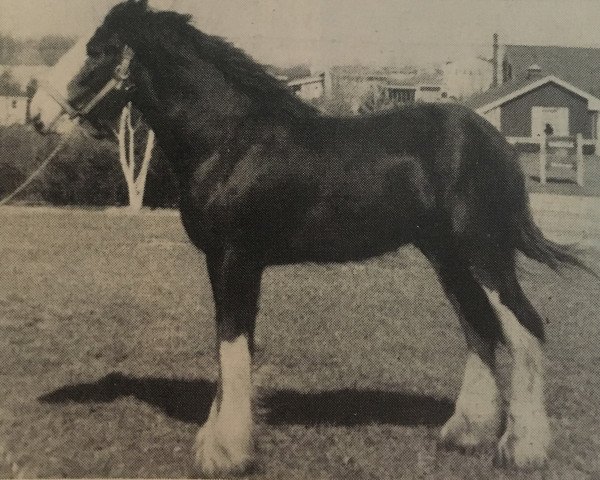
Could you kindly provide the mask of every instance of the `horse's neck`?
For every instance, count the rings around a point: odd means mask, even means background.
[[[153,72],[139,85],[136,94],[136,104],[155,133],[160,144],[173,158],[174,162],[192,161],[191,155],[196,156],[195,161],[207,158],[221,145],[230,139],[242,123],[246,122],[254,107],[248,97],[232,89],[218,72],[209,68],[199,70],[193,85],[174,85],[161,71]],[[178,169],[183,165],[173,165]]]

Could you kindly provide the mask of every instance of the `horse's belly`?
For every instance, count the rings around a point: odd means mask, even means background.
[[[348,206],[346,211],[333,205],[321,205],[312,210],[288,243],[290,251],[306,261],[345,261],[365,259],[398,249],[401,245],[413,242],[416,223],[412,215],[383,208],[375,209],[357,206]]]

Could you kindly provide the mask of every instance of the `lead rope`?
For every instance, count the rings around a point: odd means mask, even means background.
[[[78,117],[84,118],[108,93],[114,89],[118,90],[123,88],[128,89],[132,86],[124,85],[130,74],[130,65],[134,55],[134,51],[127,45],[125,45],[122,54],[122,59],[115,69],[113,76],[104,86],[82,110],[76,110],[49,83],[43,86],[48,94],[62,107],[63,113],[67,113],[72,120]],[[59,144],[48,156],[42,163],[20,186],[9,195],[0,201],[0,206],[5,205],[24,189],[39,175],[55,156],[63,150],[71,136],[71,133],[63,138]]]
[[[46,167],[65,147],[67,143],[71,136],[71,134],[65,136],[34,172],[17,188],[10,194],[4,198],[0,202],[0,206],[4,206],[14,198],[26,188]]]

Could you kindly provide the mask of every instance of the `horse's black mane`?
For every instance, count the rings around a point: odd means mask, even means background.
[[[283,112],[295,118],[313,117],[319,115],[318,110],[302,101],[285,85],[266,72],[265,68],[240,49],[220,37],[203,33],[190,24],[192,16],[169,11],[156,11],[149,8],[146,0],[129,0],[118,5],[111,10],[99,32],[103,30],[109,35],[116,28],[125,34],[132,43],[147,44],[152,50],[151,55],[164,56],[158,60],[166,67],[173,62],[173,55],[178,63],[172,67],[179,69],[181,75],[173,77],[193,77],[195,65],[199,60],[213,64],[231,84],[253,100],[265,110]]]

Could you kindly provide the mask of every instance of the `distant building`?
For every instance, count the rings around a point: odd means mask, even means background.
[[[0,125],[26,124],[28,98],[27,93],[44,75],[50,67],[43,65],[0,65]]]
[[[336,66],[331,71],[332,95],[344,100],[350,105],[352,110],[356,112],[362,103],[367,98],[375,99],[381,97],[397,103],[411,103],[421,101],[433,102],[440,101],[445,101],[448,96],[445,86],[443,76],[440,71],[422,71],[414,67],[406,67],[395,69],[375,69],[359,66]]]
[[[322,74],[299,78],[287,81],[287,85],[301,98],[305,100],[314,100],[322,97],[325,93],[326,88],[325,73]]]
[[[489,89],[492,84],[494,66],[490,61],[481,58],[471,57],[446,62],[443,68],[443,74],[448,96],[459,100]]]
[[[596,145],[596,151],[600,150],[600,89],[600,49],[554,46],[506,45],[501,48],[498,77],[502,83],[497,87],[471,96],[463,101],[492,123],[513,142],[524,143],[537,142],[542,130],[550,131],[556,136],[573,136],[579,133],[584,137],[584,143]]]
[[[305,100],[309,101],[318,99],[330,93],[331,89],[330,78],[329,73],[326,69],[310,67],[304,64],[285,68],[267,64],[266,68],[269,73],[278,80],[286,84],[296,95]]]
[[[355,98],[359,98],[371,92],[380,84],[385,80],[385,75],[381,72],[362,66],[334,66],[331,71],[332,92],[333,96],[350,100]]]
[[[421,101],[426,102],[438,102],[445,101],[448,97],[446,86],[443,77],[438,73],[417,73],[415,75],[401,79],[393,78],[387,78],[379,87],[383,93],[384,97],[398,103],[412,103]]]
[[[0,79],[6,80],[0,83],[0,125],[26,124],[28,99],[27,94],[30,86],[36,84],[43,76],[49,67],[44,65],[0,65]]]
[[[28,99],[25,93],[19,89],[2,86],[0,89],[0,125],[5,126],[16,124],[23,124],[26,122]]]
[[[39,48],[30,41],[28,41],[22,47],[12,58],[8,59],[7,64],[0,64],[0,75],[9,75],[12,82],[16,83],[24,93],[27,91],[27,87],[32,80],[39,81],[51,67],[45,63],[43,58],[39,52]]]
[[[39,81],[51,67],[44,65],[0,65],[0,75],[8,73],[13,81],[17,83],[22,90],[25,92],[27,87],[32,80]]]
[[[464,102],[489,121],[514,143],[537,143],[542,131],[551,131],[556,136],[573,136],[581,133],[587,144],[596,144],[600,138],[600,98],[554,75],[545,74],[536,63],[529,67],[529,74],[526,78],[510,80],[495,88],[472,96]]]
[[[503,46],[502,61],[499,66],[501,73],[499,77],[503,83],[514,81],[524,80],[530,75],[529,70],[531,65],[538,65],[543,74],[553,75],[596,97],[600,97],[600,48],[587,48],[556,46],[510,45]]]
[[[32,93],[32,88],[44,77],[51,67],[73,44],[73,40],[65,37],[57,36],[50,36],[37,40],[26,40],[18,42],[18,48],[13,52],[2,57],[3,64],[0,64],[0,125],[22,124],[26,122],[28,99],[27,95]]]

